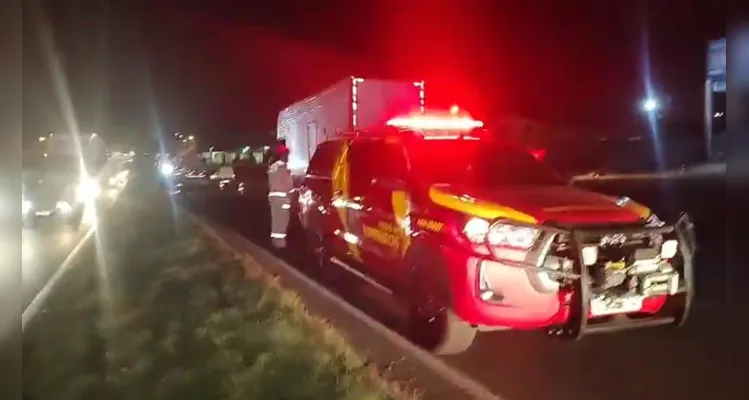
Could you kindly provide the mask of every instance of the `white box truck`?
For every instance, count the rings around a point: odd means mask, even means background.
[[[277,139],[284,140],[289,150],[289,166],[295,176],[303,175],[317,144],[333,138],[344,132],[373,129],[382,126],[391,118],[413,113],[424,112],[425,102],[424,82],[402,81],[349,77],[325,89],[287,107],[279,112],[277,124]]]

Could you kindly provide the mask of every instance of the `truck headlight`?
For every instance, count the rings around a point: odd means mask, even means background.
[[[665,226],[665,222],[660,219],[655,213],[651,213],[647,219],[646,218],[645,226],[651,228],[657,228]]]
[[[539,235],[539,230],[535,228],[524,226],[519,226],[503,223],[494,223],[491,226],[487,235],[488,244],[492,247],[507,247],[526,250],[532,247]]]
[[[101,188],[97,180],[90,178],[84,178],[79,184],[77,188],[77,197],[79,201],[90,201],[96,199],[100,194]]]
[[[33,207],[33,203],[30,200],[22,199],[22,214],[25,215],[31,211]]]
[[[533,227],[516,225],[511,223],[495,222],[490,227],[486,237],[487,245],[492,255],[497,259],[518,262],[522,262],[535,243],[540,234],[539,230]]]

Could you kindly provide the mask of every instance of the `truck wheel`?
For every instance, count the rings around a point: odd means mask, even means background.
[[[437,355],[452,355],[464,352],[472,345],[477,333],[477,329],[459,318],[446,302],[450,295],[444,293],[436,297],[436,291],[447,291],[446,282],[435,281],[435,275],[425,276],[426,267],[419,268],[418,264],[410,280],[409,296],[408,331],[409,340]],[[435,261],[427,268],[431,271],[440,270],[439,261]],[[419,264],[434,258],[426,256]]]
[[[339,271],[339,267],[332,264],[330,260],[331,254],[323,234],[318,231],[312,231],[306,230],[304,237],[304,241],[305,257],[312,267],[312,274],[323,281],[327,282],[331,282],[335,281]]]
[[[437,355],[451,355],[463,353],[471,346],[475,339],[477,332],[475,328],[459,318],[452,309],[446,308],[431,315],[425,315],[418,310],[412,308],[409,318],[409,334],[411,340],[415,343]]]

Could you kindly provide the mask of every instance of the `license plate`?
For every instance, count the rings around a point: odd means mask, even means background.
[[[593,316],[602,316],[606,315],[628,313],[640,311],[643,301],[643,297],[639,296],[626,296],[628,297],[614,298],[607,298],[601,297],[590,300],[590,311]]]
[[[54,212],[50,211],[37,211],[35,214],[38,216],[49,216]]]

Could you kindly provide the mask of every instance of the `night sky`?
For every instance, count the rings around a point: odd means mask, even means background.
[[[346,76],[351,75],[427,80],[428,105],[437,106],[457,103],[488,122],[509,116],[520,116],[559,125],[583,126],[612,131],[626,131],[638,117],[637,101],[644,96],[647,75],[657,91],[670,97],[673,119],[700,124],[706,41],[725,36],[725,4],[713,1],[585,1],[415,0],[274,2],[262,6],[246,1],[181,2],[164,0],[138,2],[28,0],[24,14],[24,138],[33,138],[41,134],[68,129],[55,82],[67,81],[68,95],[81,130],[99,132],[113,140],[136,143],[157,131],[194,133],[204,140],[218,143],[272,135],[279,109]],[[52,79],[51,60],[58,60],[65,79]]]

